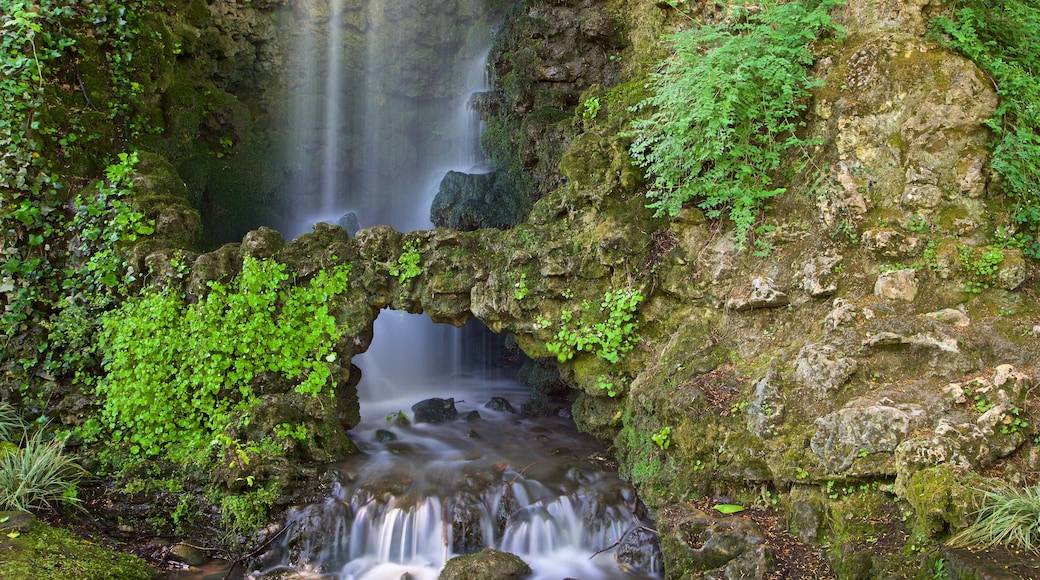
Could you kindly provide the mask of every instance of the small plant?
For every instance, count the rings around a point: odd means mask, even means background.
[[[926,218],[920,215],[915,215],[907,221],[905,225],[906,229],[912,232],[919,233],[923,233],[929,230],[929,224]]]
[[[582,117],[588,120],[595,119],[600,111],[601,105],[598,97],[592,97],[584,100],[583,106]]]
[[[565,362],[581,351],[593,352],[600,358],[612,363],[619,363],[621,355],[631,350],[637,338],[635,334],[639,324],[633,320],[636,309],[643,299],[641,294],[631,288],[606,292],[599,308],[601,320],[597,321],[584,317],[573,327],[574,315],[570,310],[561,311],[560,328],[554,340],[547,343],[546,348],[550,353],[555,354],[560,362]]]
[[[398,277],[400,283],[403,285],[409,280],[416,277],[422,273],[421,256],[418,250],[416,240],[411,240],[405,244],[401,253],[395,262],[387,263],[387,269],[390,274]]]
[[[651,438],[655,444],[663,450],[667,450],[670,445],[670,438],[671,426],[665,426],[658,430],[658,431],[651,435]]]
[[[39,509],[53,509],[60,505],[69,505],[77,503],[77,483],[88,475],[85,470],[64,454],[64,441],[56,439],[46,441],[41,430],[24,437],[19,451],[0,454],[0,510],[14,510],[28,511]]]
[[[976,521],[948,541],[951,545],[965,547],[978,547],[986,549],[999,545],[1026,550],[1035,553],[1040,552],[1040,486],[1033,486],[1022,489],[1006,486],[993,490],[981,490],[983,504],[976,514]]]
[[[609,381],[608,377],[601,375],[597,377],[597,381],[598,387],[602,390],[606,391],[609,397],[613,398],[618,394],[615,388],[613,383]]]
[[[800,481],[804,481],[809,477],[809,473],[804,469],[800,467],[796,467],[796,479]]]
[[[1002,434],[1009,435],[1028,428],[1030,424],[1020,416],[1021,412],[1019,408],[1015,407],[1010,410],[1009,415],[1005,416],[1001,430]]]
[[[525,272],[521,272],[519,281],[514,284],[514,298],[519,301],[526,297],[529,291],[529,289],[526,283],[526,279],[527,277]]]
[[[958,258],[961,267],[969,278],[965,284],[965,290],[970,293],[977,294],[989,289],[997,281],[996,276],[1000,266],[1005,258],[1003,252],[997,247],[975,248],[961,244],[958,248]]]
[[[0,401],[0,442],[10,442],[25,432],[25,424],[17,410],[10,404],[5,401]]]

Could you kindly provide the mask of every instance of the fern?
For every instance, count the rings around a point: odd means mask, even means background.
[[[773,179],[788,151],[794,150],[804,156],[806,147],[813,142],[796,135],[810,90],[818,84],[806,71],[813,61],[811,44],[826,34],[841,35],[842,29],[830,19],[828,10],[843,3],[838,0],[799,0],[782,4],[766,3],[759,12],[751,13],[744,6],[738,7],[743,13],[729,22],[702,26],[669,37],[676,50],[650,82],[654,94],[633,109],[653,111],[649,117],[633,122],[631,135],[635,138],[629,152],[651,179],[647,195],[658,215],[677,215],[682,206],[693,199],[713,219],[727,213],[736,226],[737,245],[744,246],[758,214],[768,199],[785,191]]]

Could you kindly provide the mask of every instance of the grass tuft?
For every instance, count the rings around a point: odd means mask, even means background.
[[[1040,485],[1019,489],[1008,486],[993,490],[980,490],[984,497],[982,506],[977,513],[975,522],[949,540],[948,544],[953,546],[990,548],[1000,545],[1027,550],[1036,553],[1040,553]]]
[[[38,431],[32,435],[24,437],[22,447],[17,451],[4,454],[0,459],[0,510],[14,510],[29,511],[40,509],[52,509],[60,505],[74,505],[78,500],[76,496],[77,483],[87,475],[86,471],[63,453],[64,442],[60,440],[44,440],[42,431]]]

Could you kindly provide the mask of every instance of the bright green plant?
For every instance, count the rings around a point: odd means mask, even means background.
[[[165,451],[174,461],[184,461],[216,440],[231,448],[235,442],[221,439],[234,421],[248,421],[249,413],[261,401],[252,381],[260,373],[274,373],[296,383],[295,391],[312,397],[329,391],[331,371],[329,365],[337,358],[332,348],[341,333],[327,303],[346,289],[349,264],[320,272],[307,286],[294,286],[283,264],[247,257],[241,272],[230,285],[212,282],[208,294],[195,304],[188,304],[184,297],[169,290],[148,292],[104,316],[98,338],[106,373],[95,388],[103,403],[102,415],[115,441],[127,441],[133,454],[155,455]]]
[[[663,450],[667,450],[670,446],[670,437],[671,427],[666,425],[651,435],[651,438],[654,443]]]
[[[807,106],[810,90],[819,84],[806,71],[814,60],[810,44],[824,36],[841,34],[841,28],[833,22],[827,12],[843,3],[839,0],[796,0],[788,3],[762,2],[754,12],[741,5],[732,7],[743,13],[722,23],[705,25],[670,36],[675,53],[650,80],[655,94],[638,105],[635,110],[651,110],[649,117],[633,122],[631,154],[636,162],[647,170],[651,185],[647,195],[658,215],[677,215],[685,203],[694,201],[712,217],[721,217],[726,211],[735,225],[738,244],[743,247],[765,201],[785,190],[774,183],[774,177],[784,166],[795,167],[790,158],[804,158],[811,141],[798,136],[799,118]]]
[[[88,474],[83,469],[64,453],[64,440],[44,440],[43,431],[37,431],[31,435],[24,436],[19,451],[0,455],[0,510],[15,510],[29,511],[39,509],[52,509],[60,505],[71,505],[77,502],[77,483]]]
[[[1005,258],[1003,253],[1000,249],[995,247],[975,248],[961,244],[958,248],[958,258],[961,268],[967,276],[966,287],[967,292],[978,294],[997,283],[996,275],[1002,262]]]
[[[635,333],[639,325],[634,319],[635,311],[643,299],[642,295],[631,288],[606,292],[599,308],[599,316],[592,318],[591,314],[586,310],[583,317],[575,324],[573,312],[565,310],[561,313],[560,328],[554,339],[545,345],[550,353],[555,354],[560,362],[570,360],[579,351],[593,352],[600,358],[612,363],[619,363],[621,355],[631,350],[638,337]]]
[[[982,496],[983,504],[976,514],[976,521],[957,534],[948,542],[952,545],[977,547],[986,549],[1001,545],[1016,549],[1023,549],[1035,553],[1040,552],[1040,486],[1033,486],[1022,489],[1005,486],[994,490],[979,490]]]
[[[219,503],[221,516],[224,520],[229,540],[237,540],[241,537],[254,531],[267,524],[268,513],[276,500],[280,497],[281,493],[277,484],[272,483],[267,486],[258,487],[244,493],[224,496]]]
[[[994,115],[987,123],[994,135],[991,167],[999,175],[1001,187],[1015,203],[1012,219],[1023,231],[1019,232],[1024,254],[1040,260],[1040,173],[1036,169],[1040,164],[1040,6],[1031,0],[957,0],[952,16],[938,17],[934,28],[945,45],[962,53],[981,67],[995,84],[1000,100]]]
[[[417,241],[412,240],[406,243],[401,253],[395,261],[387,264],[387,269],[390,274],[398,277],[400,283],[404,284],[409,280],[416,277],[422,273],[421,256],[417,247]]]
[[[583,119],[594,119],[597,117],[601,107],[600,101],[598,97],[590,97],[584,101],[582,115]]]
[[[597,385],[601,390],[606,391],[609,397],[614,397],[618,394],[616,389],[614,383],[610,381],[608,377],[601,375],[597,377]]]
[[[521,272],[519,279],[514,285],[514,298],[519,301],[525,298],[529,291],[526,281],[527,277],[525,272]]]

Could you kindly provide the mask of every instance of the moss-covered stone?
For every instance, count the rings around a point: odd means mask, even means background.
[[[140,559],[134,556],[114,551],[96,543],[75,537],[69,532],[51,527],[26,514],[6,512],[0,512],[0,569],[7,580],[34,580],[47,577],[59,577],[70,580],[148,580],[155,577],[156,572]]]

